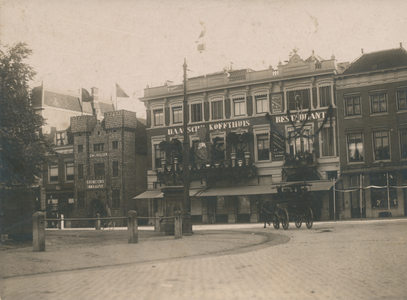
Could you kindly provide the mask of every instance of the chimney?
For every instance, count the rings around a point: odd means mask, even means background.
[[[362,55],[364,53],[363,49],[362,47],[361,51]]]
[[[402,48],[402,42],[400,42],[400,48]]]
[[[98,97],[98,88],[94,87],[91,88],[92,98],[92,103],[91,101],[92,106],[93,114],[98,120],[102,120],[103,118],[103,116],[100,109]]]

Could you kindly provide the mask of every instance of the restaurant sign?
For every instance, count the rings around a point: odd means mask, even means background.
[[[101,189],[105,188],[105,181],[104,179],[102,180],[86,180],[87,188],[90,189]]]
[[[292,122],[300,121],[304,121],[307,120],[307,113],[302,113],[300,114],[292,114],[288,116],[276,116],[276,122],[274,123],[285,123],[290,121],[290,118]],[[326,112],[324,111],[322,112],[314,112],[309,114],[308,119],[309,120],[313,120],[324,119],[326,114]]]

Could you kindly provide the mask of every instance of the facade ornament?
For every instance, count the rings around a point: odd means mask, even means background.
[[[251,87],[250,86],[246,86],[246,93],[249,94],[250,94]]]
[[[273,92],[272,91],[273,85],[274,84],[270,82],[268,85],[269,93]]]
[[[281,81],[279,81],[278,84],[280,88],[281,91],[283,87],[283,82]]]
[[[203,92],[202,96],[203,94],[203,98],[204,102],[208,102],[208,94],[205,92]]]

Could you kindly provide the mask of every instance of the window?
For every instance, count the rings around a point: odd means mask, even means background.
[[[77,207],[80,208],[85,208],[85,192],[83,191],[77,191]]]
[[[176,106],[172,107],[172,110],[173,124],[178,124],[183,122],[183,113],[182,106]]]
[[[258,161],[260,161],[269,160],[270,158],[269,139],[268,134],[258,134],[257,137],[257,154]]]
[[[118,141],[112,141],[112,149],[118,149]]]
[[[357,97],[352,97],[346,98],[344,99],[345,103],[345,110],[346,116],[362,115],[361,114],[361,107],[360,96],[355,96]]]
[[[118,161],[113,161],[112,166],[112,171],[113,169],[112,173],[113,177],[118,177],[119,171],[118,165]]]
[[[155,169],[160,168],[162,167],[162,163],[161,160],[165,158],[164,155],[164,151],[161,151],[159,145],[160,144],[155,144],[154,147],[154,153]]]
[[[298,133],[291,128],[292,132],[289,132],[289,146],[290,154],[293,155],[304,152],[305,153],[312,153],[313,149],[313,141],[311,137],[312,133],[312,128],[309,126],[305,126],[303,130],[303,135],[302,137],[298,136]]]
[[[260,95],[255,95],[256,111],[257,114],[264,113],[268,112],[268,101],[267,94],[264,94]]]
[[[49,181],[52,182],[58,181],[58,165],[54,164],[56,165],[50,165],[49,168]]]
[[[322,156],[334,156],[334,134],[333,127],[323,127],[321,130],[321,143],[322,153],[321,151]]]
[[[78,145],[78,153],[83,153],[83,145]]]
[[[155,109],[153,110],[154,120],[154,124],[155,126],[159,126],[164,124],[164,115],[162,107],[161,109]]]
[[[193,103],[195,104],[191,104],[191,122],[201,122],[203,118],[202,117],[202,103]]]
[[[407,129],[401,129],[400,132],[400,142],[401,158],[407,158]]]
[[[397,180],[395,175],[391,173],[371,173],[371,180],[370,184],[377,187],[383,187],[381,188],[371,188],[371,194],[372,208],[388,208],[389,203],[391,207],[398,207],[397,198],[398,200],[397,193],[397,188],[390,188],[397,186]],[[389,199],[387,191],[388,193],[387,185],[388,187],[387,181],[390,187],[389,190]]]
[[[389,140],[389,131],[378,131],[373,133],[374,147],[374,159],[377,160],[383,160],[390,159]]]
[[[323,87],[319,87],[319,91],[320,107],[325,107],[331,105],[332,103],[331,86],[327,86]]]
[[[238,98],[233,98],[233,102],[234,116],[245,116],[246,114],[246,110],[245,99],[244,97],[240,97]]]
[[[287,93],[288,104],[288,108],[289,110],[308,109],[311,107],[310,104],[310,89],[305,89],[301,90],[289,91]]]
[[[120,206],[120,190],[118,189],[114,190],[112,190],[112,207],[117,208],[121,207]]]
[[[66,133],[64,132],[57,132],[56,135],[56,145],[59,146],[66,145],[67,141],[66,140]]]
[[[84,165],[82,164],[78,164],[78,179],[83,179],[84,177]]]
[[[97,143],[99,144],[95,144],[93,145],[93,149],[96,153],[96,151],[103,151],[104,149],[104,143]]]
[[[347,135],[348,148],[348,152],[349,162],[363,162],[364,160],[364,150],[363,145],[362,134],[360,133],[355,133],[351,134]]]
[[[406,90],[402,90],[397,92],[397,98],[398,110],[407,110],[407,88]]]
[[[371,106],[371,110],[372,114],[376,113],[380,113],[387,112],[387,94],[385,93],[377,93],[379,94],[370,95]]]
[[[65,166],[66,177],[66,181],[73,181],[74,179],[74,163],[72,162],[68,163],[66,163]]]
[[[218,101],[213,101],[211,102],[211,106],[212,120],[224,119],[223,118],[223,100],[216,100]]]
[[[105,174],[105,164],[103,163],[95,163],[94,166],[94,173],[95,179],[97,179],[104,178]]]
[[[222,136],[219,136],[212,138],[212,145],[213,143],[212,153],[213,157],[212,157],[214,161],[224,160],[225,158],[225,138]],[[195,147],[197,148],[199,144],[199,140],[195,140],[197,141],[193,141],[193,145],[194,149]]]

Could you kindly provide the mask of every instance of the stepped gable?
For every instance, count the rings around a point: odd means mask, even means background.
[[[391,49],[368,53],[363,54],[352,63],[349,66],[342,74],[345,75],[357,73],[368,72],[379,70],[382,70],[407,66],[407,52],[404,48],[400,47],[400,48]]]

